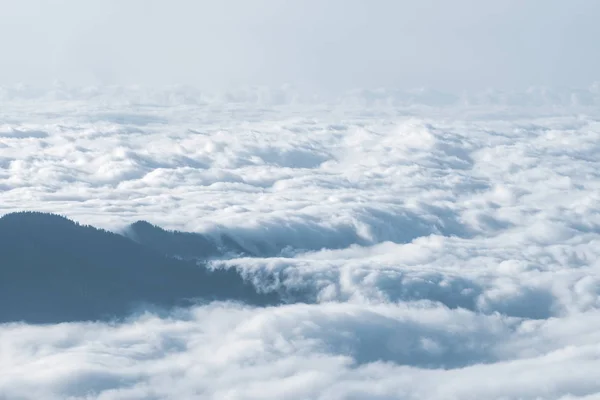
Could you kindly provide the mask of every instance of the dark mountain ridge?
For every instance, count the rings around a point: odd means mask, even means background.
[[[35,212],[18,212],[0,217],[0,322],[23,321],[33,323],[53,323],[71,321],[103,320],[125,317],[141,305],[165,308],[188,305],[191,301],[231,300],[259,306],[281,303],[278,294],[260,292],[235,270],[211,270],[195,262],[167,257],[174,249],[188,256],[214,255],[218,249],[208,242],[202,242],[196,234],[188,240],[176,240],[168,246],[158,246],[170,243],[159,237],[143,241],[150,246],[111,232],[79,224],[61,216]]]
[[[166,255],[179,257],[185,259],[205,259],[219,257],[229,254],[234,254],[244,256],[254,256],[256,255],[246,249],[229,236],[224,234],[217,239],[197,233],[166,230],[158,226],[152,224],[146,221],[138,221],[126,227],[128,228],[122,233],[127,237],[139,243],[150,247]]]

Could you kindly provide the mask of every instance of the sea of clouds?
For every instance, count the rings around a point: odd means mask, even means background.
[[[237,268],[258,286],[308,293],[307,303],[257,309],[233,303],[214,303],[165,315],[143,314],[122,323],[74,323],[45,326],[0,324],[0,399],[586,399],[600,399],[600,114],[595,107],[600,98],[594,87],[578,97],[572,93],[540,101],[539,91],[518,97],[538,99],[519,103],[489,101],[409,104],[388,100],[373,103],[371,94],[313,103],[284,91],[216,99],[181,89],[157,93],[115,88],[70,91],[60,87],[50,94],[25,96],[23,88],[2,89],[0,99],[0,213],[34,210],[58,213],[84,223],[120,232],[139,219],[167,228],[213,235],[226,233],[260,256],[213,260],[213,268]]]

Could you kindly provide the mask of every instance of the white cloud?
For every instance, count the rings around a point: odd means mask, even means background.
[[[265,309],[248,309],[218,304],[194,309],[176,318],[162,319],[146,316],[121,325],[65,324],[44,327],[5,325],[0,332],[3,349],[0,360],[4,372],[0,378],[0,394],[8,398],[97,398],[102,399],[191,398],[274,399],[284,397],[292,399],[316,398],[553,398],[578,398],[596,393],[600,388],[594,373],[599,354],[597,350],[599,314],[595,311],[559,320],[521,322],[499,316],[482,316],[465,311],[436,308],[413,309],[397,305],[363,306],[344,304],[298,305]]]
[[[355,107],[346,103],[280,105],[182,101],[177,90],[163,102],[157,93],[115,95],[113,88],[85,101],[36,98],[3,102],[0,130],[0,212],[33,209],[60,213],[85,223],[116,230],[141,218],[165,227],[213,235],[228,234],[263,256],[225,260],[216,265],[237,266],[260,285],[266,272],[276,273],[274,285],[309,296],[315,302],[259,310],[222,303],[198,307],[170,317],[142,316],[122,324],[0,325],[0,399],[92,399],[205,398],[224,399],[491,398],[598,399],[600,251],[599,165],[600,127],[594,110],[497,108]]]

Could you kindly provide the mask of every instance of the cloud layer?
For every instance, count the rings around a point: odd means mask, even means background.
[[[413,399],[543,398],[550,399],[596,398],[600,387],[595,373],[600,355],[598,348],[600,315],[595,311],[558,320],[520,321],[500,316],[483,316],[466,311],[442,309],[418,309],[392,304],[366,307],[349,304],[299,305],[265,309],[246,309],[224,304],[215,304],[182,313],[177,317],[162,319],[148,315],[121,325],[76,324],[47,326],[5,325],[0,332],[2,346],[0,392],[7,399],[35,398],[104,399],[179,399],[183,398],[232,399],[356,399],[360,398]]]
[[[258,285],[274,287],[313,303],[259,309],[219,302],[167,315],[138,315],[121,324],[0,325],[0,398],[13,399],[211,399],[425,399],[598,399],[600,279],[600,124],[594,109],[529,109],[486,106],[472,109],[385,106],[365,108],[342,104],[268,106],[263,104],[128,101],[110,102],[100,96],[93,101],[23,100],[8,103],[0,112],[0,212],[28,209],[60,213],[78,221],[120,232],[137,220],[217,238],[225,234],[257,256],[212,261],[215,268],[235,267]]]

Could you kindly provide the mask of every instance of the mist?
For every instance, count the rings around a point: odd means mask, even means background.
[[[175,1],[138,0],[126,1],[25,0],[17,2],[2,0],[0,4],[3,22],[0,26],[0,85],[20,84],[47,85],[58,80],[70,85],[132,85],[157,86],[184,84],[210,90],[229,89],[247,85],[281,86],[290,85],[308,90],[337,92],[357,88],[408,88],[425,87],[454,91],[494,88],[505,89],[523,89],[530,86],[587,87],[599,79],[600,61],[596,40],[600,35],[600,27],[595,23],[600,12],[600,3],[592,0],[508,1],[497,2],[428,0],[416,2],[348,0],[285,2],[275,0]]]

